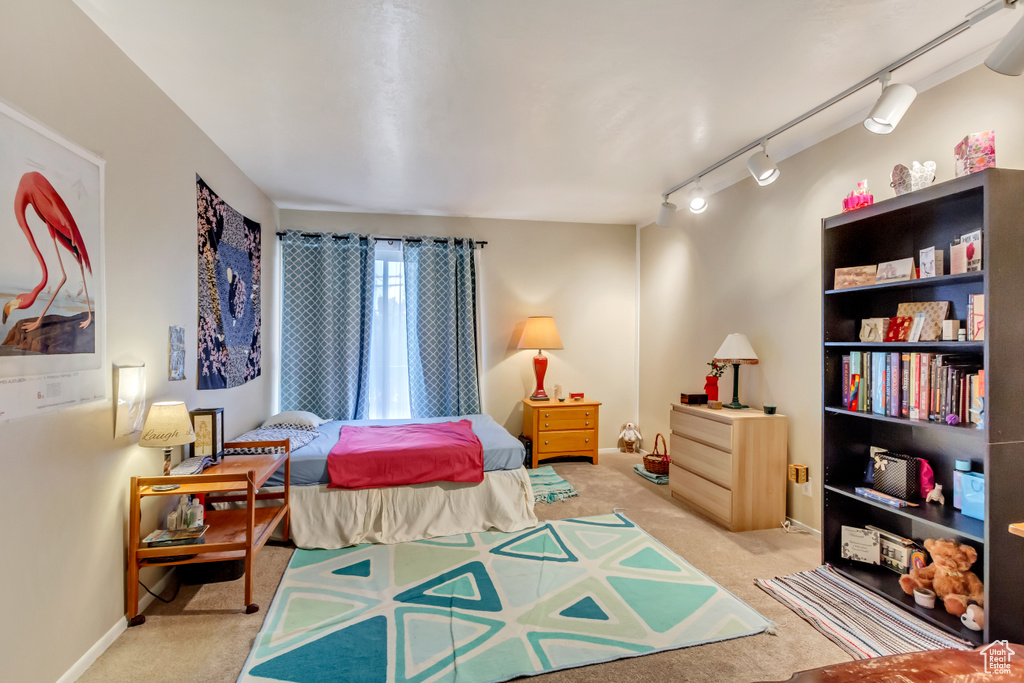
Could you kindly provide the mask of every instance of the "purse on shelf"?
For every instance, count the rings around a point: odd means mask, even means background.
[[[886,451],[882,451],[871,454],[871,468],[873,476],[873,488],[882,493],[908,501],[919,496],[922,485],[918,458]]]

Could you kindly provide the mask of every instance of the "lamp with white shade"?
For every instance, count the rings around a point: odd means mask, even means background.
[[[185,403],[181,401],[154,402],[151,407],[145,421],[139,445],[145,447],[164,448],[164,459],[163,476],[169,476],[171,453],[174,446],[184,445],[195,441],[195,436]],[[178,488],[177,484],[154,485],[153,490],[170,490]]]
[[[740,364],[758,364],[758,359],[748,340],[744,334],[738,333],[729,334],[714,356],[714,361],[732,364],[734,370],[733,381],[733,401],[729,404],[724,404],[722,408],[739,409],[747,408],[748,406],[740,403],[738,397],[738,373]]]
[[[527,320],[518,344],[518,349],[537,349],[538,353],[534,358],[534,364],[536,388],[530,400],[543,401],[550,400],[545,391],[543,386],[548,360],[542,353],[542,349],[560,349],[564,348],[552,317],[548,316],[532,316]]]

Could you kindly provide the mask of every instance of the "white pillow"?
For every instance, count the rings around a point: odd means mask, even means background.
[[[328,421],[319,417],[311,412],[301,411],[285,411],[277,414],[266,420],[260,427],[266,428],[278,424],[305,424],[310,426],[316,428]]]

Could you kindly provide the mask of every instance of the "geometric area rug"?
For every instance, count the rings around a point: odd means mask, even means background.
[[[365,544],[338,550],[295,550],[238,681],[292,681],[303,683],[326,681],[367,681],[483,683],[762,633],[771,623],[619,513],[545,522],[532,529],[508,533],[491,531],[389,545]]]

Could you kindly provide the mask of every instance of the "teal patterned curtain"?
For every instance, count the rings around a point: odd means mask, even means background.
[[[479,383],[477,367],[475,244],[469,239],[424,237],[420,238],[405,238],[403,245],[405,271],[410,405],[412,418],[475,414],[481,412]]]
[[[312,235],[298,231],[287,231],[282,239],[283,269],[281,409],[310,411],[326,419],[365,419],[368,415],[368,385],[373,293],[374,239],[363,235]]]

